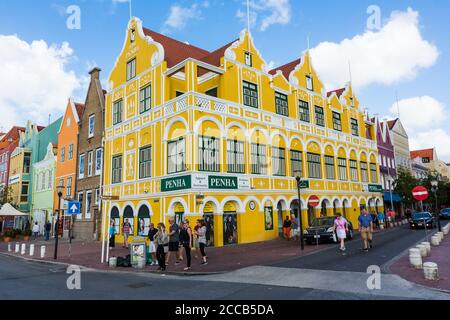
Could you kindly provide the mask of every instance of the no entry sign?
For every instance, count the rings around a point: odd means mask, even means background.
[[[313,207],[317,207],[318,206],[320,202],[319,198],[315,195],[314,195],[310,196],[310,197],[308,201],[309,206]]]
[[[424,187],[422,186],[418,186],[414,188],[413,187],[412,194],[415,200],[419,201],[423,201],[427,199],[429,196],[428,190]]]

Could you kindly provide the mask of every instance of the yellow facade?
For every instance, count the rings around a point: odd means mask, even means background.
[[[206,59],[187,58],[173,66],[168,66],[167,60],[170,54],[164,44],[158,43],[144,32],[140,20],[133,18],[129,24],[123,49],[109,78],[111,87],[106,99],[105,122],[105,154],[103,196],[116,196],[120,200],[105,200],[105,222],[110,216],[122,225],[124,216],[134,221],[134,234],[138,234],[139,214],[149,211],[152,223],[166,222],[169,216],[179,217],[181,213],[194,224],[196,220],[210,214],[214,222],[213,245],[222,246],[225,241],[243,243],[270,240],[278,237],[282,221],[291,209],[297,209],[297,185],[291,165],[291,151],[301,151],[303,179],[309,181],[309,188],[301,190],[302,217],[305,228],[314,216],[341,212],[356,225],[360,205],[382,207],[382,194],[376,190],[379,183],[378,171],[371,175],[371,163],[378,169],[378,157],[374,129],[361,110],[349,84],[339,97],[334,93],[328,96],[306,53],[291,71],[287,79],[281,71],[270,73],[263,58],[254,45],[250,33],[242,31],[238,40],[221,53],[219,65],[208,64]],[[243,147],[242,169],[230,169],[230,159],[237,149],[229,150],[228,145],[234,142]],[[257,86],[257,107],[247,106],[249,100],[244,100],[244,81]],[[276,114],[275,93],[287,96],[288,116]],[[151,146],[151,176],[141,177],[144,169],[142,148]],[[151,84],[151,109],[140,113],[142,90]],[[311,178],[309,155],[320,155],[320,178]],[[309,103],[310,122],[300,121],[299,99]],[[325,156],[331,156],[334,160],[334,178],[327,179]],[[339,180],[338,158],[346,159],[346,179]],[[316,124],[316,105],[324,109],[324,127]],[[310,195],[318,195],[322,205],[315,209],[307,206]],[[127,65],[135,58],[135,76],[127,82]],[[333,130],[333,112],[340,114],[342,131]],[[350,160],[357,160],[357,181],[351,181]],[[358,136],[351,133],[351,117],[358,120]],[[362,181],[361,162],[366,163],[368,180]],[[217,91],[217,97],[205,94],[214,87]],[[312,79],[313,88],[307,89],[307,75]],[[117,121],[117,111],[122,104],[121,121]],[[200,147],[200,137],[207,138],[207,144]],[[251,54],[251,66],[246,59],[246,54]],[[370,134],[371,139],[366,139],[366,129]],[[273,158],[283,152],[285,157]]]

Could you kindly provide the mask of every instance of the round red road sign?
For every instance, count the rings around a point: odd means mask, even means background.
[[[415,200],[420,201],[426,200],[429,196],[428,190],[424,187],[422,186],[417,186],[412,190],[412,194]]]
[[[318,206],[320,202],[319,198],[315,195],[314,195],[310,196],[310,197],[308,201],[309,206],[313,207],[317,207]]]

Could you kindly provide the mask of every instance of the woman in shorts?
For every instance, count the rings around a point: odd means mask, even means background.
[[[342,217],[341,213],[337,213],[337,216],[334,222],[334,232],[336,233],[339,243],[340,241],[340,246],[339,250],[344,251],[346,250],[345,245],[346,233],[347,235],[348,229],[348,225],[346,220],[342,218]]]

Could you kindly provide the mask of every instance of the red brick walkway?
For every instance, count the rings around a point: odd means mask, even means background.
[[[206,248],[206,252],[208,257],[208,265],[201,265],[200,253],[198,253],[199,258],[195,259],[196,252],[192,252],[192,264],[190,273],[194,274],[199,273],[225,272],[255,265],[270,265],[277,262],[284,261],[304,255],[307,255],[317,251],[326,249],[336,244],[305,245],[305,250],[302,252],[298,241],[289,241],[278,239],[278,240],[213,248]],[[101,242],[87,242],[75,241],[72,245],[71,256],[69,259],[69,246],[67,240],[60,240],[58,250],[58,262],[80,265],[90,268],[108,270],[111,268],[106,264],[101,264]],[[33,258],[38,260],[53,261],[54,243],[54,239],[47,242],[43,241],[32,241],[27,244],[27,253],[24,257],[29,258],[29,244],[35,243],[35,254]],[[173,255],[166,271],[180,273],[184,273],[183,269],[186,267],[185,260],[175,267]],[[111,257],[125,257],[130,251],[123,248],[117,243],[115,248],[109,252]],[[46,258],[40,259],[40,245],[46,245]],[[0,243],[0,252],[7,252],[7,243]],[[159,266],[146,266],[144,271],[156,271]],[[135,271],[135,269],[119,267],[115,270],[128,271]],[[383,232],[390,231],[393,229],[388,229],[383,231],[377,230],[374,232]],[[16,242],[11,243],[13,251]],[[355,235],[356,240],[359,235]]]
[[[208,256],[208,265],[201,265],[201,256],[198,252],[198,259],[195,258],[196,253],[192,251],[191,273],[198,273],[221,272],[230,271],[254,265],[268,265],[279,261],[286,260],[328,248],[334,244],[325,244],[317,247],[315,246],[306,245],[304,252],[301,252],[299,242],[280,240],[237,245],[215,248],[206,248],[206,252]],[[111,269],[105,264],[101,264],[101,242],[81,242],[77,241],[72,244],[71,257],[69,258],[68,252],[69,246],[66,239],[59,242],[58,251],[58,262],[69,263],[97,269]],[[29,253],[29,244],[35,243],[35,254],[33,258],[39,260],[54,261],[53,256],[54,248],[54,240],[49,242],[39,241],[32,241],[28,243],[27,248],[26,258],[30,258]],[[175,267],[175,261],[172,255],[170,264],[167,268],[167,272],[183,272],[187,262],[183,261]],[[122,248],[120,244],[116,244],[116,247],[110,251],[110,256],[120,257],[125,257],[130,251]],[[46,259],[40,259],[40,246],[46,244]],[[0,247],[0,252],[7,252],[7,244],[1,242]],[[144,270],[148,271],[157,270],[158,266],[147,266]],[[117,268],[117,270],[130,271],[134,269],[128,268]],[[14,250],[15,242],[12,242],[12,249]]]
[[[442,290],[450,291],[450,234],[444,237],[444,239],[438,247],[431,246],[431,253],[429,257],[423,258],[423,262],[434,262],[438,264],[439,280],[435,281],[427,280],[424,278],[423,269],[415,269],[410,267],[409,258],[409,253],[407,252],[399,259],[390,266],[390,271],[409,281],[417,283],[426,286]]]

